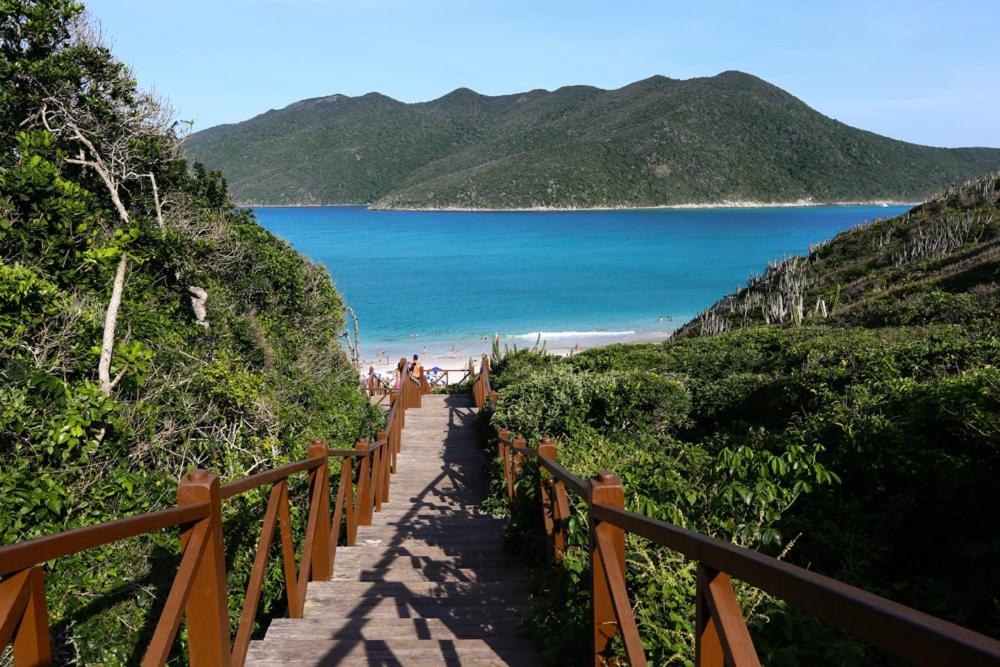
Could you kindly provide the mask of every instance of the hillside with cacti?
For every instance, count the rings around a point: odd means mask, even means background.
[[[772,262],[761,275],[751,276],[745,287],[721,299],[680,330],[679,335],[708,335],[759,323],[800,325],[813,322],[843,325],[886,326],[938,322],[967,323],[997,309],[1000,290],[1000,173],[973,180],[900,216],[855,227],[826,242],[811,246],[808,256],[796,256]]]

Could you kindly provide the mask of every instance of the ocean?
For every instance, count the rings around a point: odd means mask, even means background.
[[[391,358],[418,351],[438,355],[453,351],[456,358],[482,350],[497,333],[504,342],[525,346],[534,343],[540,332],[550,348],[594,345],[613,340],[659,339],[764,268],[769,260],[807,253],[810,246],[857,224],[902,213],[906,206],[818,206],[808,207],[531,212],[446,212],[374,211],[361,207],[254,208],[259,223],[329,270],[339,289],[359,317],[362,349],[369,360],[383,350]]]

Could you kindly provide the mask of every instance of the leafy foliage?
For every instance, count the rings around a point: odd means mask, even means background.
[[[344,307],[326,272],[259,227],[250,214],[229,204],[221,176],[177,157],[173,129],[130,136],[123,131],[148,104],[123,66],[93,38],[76,2],[0,2],[0,343],[0,542],[9,543],[174,505],[177,479],[193,467],[204,467],[228,479],[303,457],[310,438],[322,438],[337,448],[373,432],[377,418],[357,388],[355,374],[339,346]],[[177,531],[167,531],[58,560],[47,566],[48,598],[60,663],[119,664],[138,661],[177,567]],[[125,145],[130,179],[119,193],[130,216],[127,225],[117,213],[108,188],[91,169],[68,160],[80,150],[79,140],[46,127],[40,108],[54,100],[88,122],[81,129],[99,151]],[[265,500],[257,493],[226,503],[232,612],[238,614]],[[129,260],[110,369],[119,382],[107,393],[97,384],[96,371],[115,266],[124,255]],[[261,616],[281,611],[279,573],[273,566]],[[199,326],[191,305],[191,284],[207,291],[207,327]],[[150,187],[157,182],[161,212]]]
[[[732,327],[709,337],[693,322],[677,338],[658,345],[612,345],[562,359],[521,350],[495,358],[493,373],[501,395],[490,422],[533,439],[545,434],[559,438],[559,460],[583,477],[607,467],[623,478],[628,508],[777,556],[987,634],[1000,634],[997,585],[968,573],[990,571],[1000,555],[1000,533],[990,509],[1000,504],[1000,338],[995,267],[997,178],[990,175],[897,218],[847,232],[798,261],[807,298],[826,295],[829,315],[766,324],[760,313],[746,319],[730,304],[749,293],[773,295],[791,284],[779,275],[754,280],[742,293],[725,298],[712,309]],[[664,549],[629,538],[628,581],[643,641],[653,664],[685,664],[692,659],[694,564]],[[887,656],[758,591],[737,587],[763,661],[769,664],[886,664]],[[537,619],[545,628],[568,627],[569,631],[541,636],[552,661],[589,644],[585,589],[588,583],[585,510],[577,505],[570,527],[573,547],[564,573],[539,575]],[[538,561],[544,559],[538,534],[537,480],[527,476],[521,483],[522,498],[511,511],[510,537]],[[977,222],[966,227],[964,241],[895,265],[901,247],[926,229],[960,217]]]

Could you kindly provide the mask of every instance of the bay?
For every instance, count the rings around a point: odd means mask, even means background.
[[[359,316],[363,347],[373,357],[375,349],[401,353],[430,346],[436,353],[450,346],[468,347],[499,334],[506,341],[531,344],[540,331],[550,347],[594,344],[611,340],[655,339],[664,335],[761,271],[770,260],[808,252],[810,244],[826,240],[854,225],[904,212],[905,206],[818,206],[800,207],[530,212],[375,211],[360,207],[258,208],[253,210],[263,226],[330,271],[341,293]]]

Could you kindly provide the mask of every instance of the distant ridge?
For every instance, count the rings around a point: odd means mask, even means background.
[[[752,75],[729,70],[713,77],[680,80],[656,76],[611,91],[582,85],[490,97],[462,87],[433,101],[407,104],[374,92],[356,98],[342,95],[305,99],[239,123],[213,127],[192,135],[183,147],[188,156],[226,175],[234,199],[245,204],[271,205],[364,204],[389,208],[539,208],[650,206],[742,202],[918,201],[971,177],[1000,168],[1000,148],[935,148],[902,142],[851,127],[818,113],[790,94]]]

